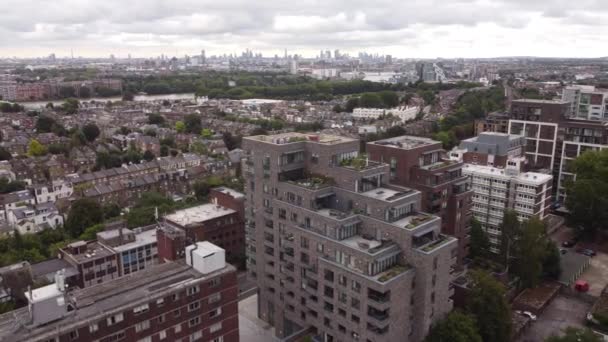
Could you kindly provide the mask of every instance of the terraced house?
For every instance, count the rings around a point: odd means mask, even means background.
[[[247,137],[242,142],[248,157],[243,162],[243,173],[245,178],[248,261],[249,274],[259,283],[259,317],[275,327],[276,336],[284,337],[307,333],[325,341],[422,341],[432,323],[441,318],[452,308],[450,283],[457,259],[457,239],[441,234],[441,218],[421,211],[421,192],[389,183],[389,165],[370,161],[359,155],[359,140],[330,135],[287,133],[277,135]]]

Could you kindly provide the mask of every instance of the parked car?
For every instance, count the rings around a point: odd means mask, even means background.
[[[537,319],[537,316],[528,311],[521,311],[517,310],[516,313],[530,318],[533,322],[534,321]]]
[[[575,246],[578,241],[575,239],[571,239],[562,242],[562,247],[564,247],[569,248]]]
[[[581,248],[583,249],[578,249],[577,252],[578,253],[591,257],[595,256],[596,254],[596,252],[594,250],[585,248]]]
[[[560,254],[564,255],[565,254],[569,251],[568,250],[563,248],[558,249],[560,250]]]

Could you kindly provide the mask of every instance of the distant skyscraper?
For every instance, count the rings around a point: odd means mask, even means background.
[[[206,56],[204,48],[202,51],[201,49],[201,64],[205,64],[206,62]]]
[[[334,57],[335,59],[339,59],[340,57],[340,53],[339,49],[336,49],[334,52]]]
[[[387,55],[386,54],[385,59],[386,64],[392,64],[392,55]]]

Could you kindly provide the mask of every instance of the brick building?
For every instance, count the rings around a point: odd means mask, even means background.
[[[84,289],[71,290],[65,287],[61,271],[56,275],[56,283],[30,291],[25,294],[30,306],[18,309],[0,317],[0,340],[10,342],[15,341],[43,342],[136,341],[140,342],[181,341],[238,342],[238,289],[235,268],[225,262],[223,249],[206,242],[187,247],[186,253],[190,256],[186,262],[173,262],[155,266],[147,270]]]
[[[209,203],[190,208],[179,210],[174,213],[165,216],[163,224],[175,227],[184,231],[186,241],[190,243],[198,241],[209,241],[225,249],[227,254],[230,258],[240,255],[244,255],[245,251],[244,230],[244,223],[241,215],[235,210],[217,204]]]
[[[371,160],[390,164],[390,182],[415,189],[421,192],[421,206],[422,210],[442,217],[442,232],[455,237],[459,239],[458,260],[460,265],[468,252],[469,238],[471,197],[472,193],[466,178],[462,173],[462,162],[453,161],[449,159],[440,142],[425,138],[410,136],[403,136],[369,143],[365,147]]]
[[[441,218],[421,212],[421,192],[389,183],[389,165],[362,159],[359,155],[359,140],[331,135],[287,133],[269,136],[251,136],[243,139],[243,148],[248,155],[243,165],[246,197],[248,272],[258,285],[258,316],[274,327],[278,338],[306,331],[319,340],[330,341],[422,341],[432,323],[440,319],[452,309],[450,284],[457,257],[457,240],[441,234]]]

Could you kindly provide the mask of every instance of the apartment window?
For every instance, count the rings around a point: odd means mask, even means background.
[[[164,298],[161,298],[157,300],[156,303],[157,306],[160,307],[164,305]]]
[[[360,300],[356,298],[352,298],[351,301],[351,306],[356,309],[359,309],[360,307]]]
[[[189,327],[192,327],[197,325],[200,324],[201,320],[199,316],[197,316],[189,320]]]
[[[210,296],[209,295],[208,302],[210,304],[215,303],[221,300],[221,293],[215,293]]]
[[[89,325],[89,331],[90,333],[94,333],[99,330],[99,327],[97,323],[93,323]]]
[[[215,338],[209,342],[223,342],[224,340],[223,341],[223,336],[222,336]]]
[[[176,334],[181,332],[182,328],[181,329],[181,324],[176,324],[178,325],[174,326],[174,333]]]
[[[166,339],[167,335],[166,330],[163,330],[159,332],[159,340],[163,340]]]
[[[215,278],[211,280],[210,280],[208,284],[210,288],[211,287],[214,287],[219,286],[221,282],[221,278]]]
[[[107,318],[107,325],[110,326],[111,326],[118,323],[123,321],[124,320],[124,316],[123,313],[118,313],[120,314],[117,314]]]
[[[197,331],[192,334],[191,334],[189,338],[190,342],[193,342],[202,338],[203,337],[202,330],[198,331]]]
[[[165,322],[165,315],[163,314],[159,316],[156,319],[157,323],[161,323]]]
[[[209,317],[212,318],[216,317],[220,315],[221,315],[222,312],[221,307],[219,308],[217,308],[209,313]]]
[[[222,323],[220,322],[217,323],[210,326],[209,331],[210,333],[214,333],[221,330],[222,328]]]
[[[361,287],[360,283],[354,280],[352,282],[352,290],[358,293],[360,293],[361,289]]]
[[[351,320],[356,323],[360,323],[360,318],[356,315],[353,314],[351,317]]]
[[[152,342],[152,338],[149,336],[146,337],[138,340],[137,342]]]
[[[179,298],[179,293],[174,293],[172,296],[172,300],[175,301],[177,301]]]
[[[181,314],[181,313],[180,309],[177,309],[173,311],[173,316],[176,318],[180,316]]]
[[[76,340],[79,336],[79,335],[77,330],[76,330],[69,332],[69,336],[70,340]]]
[[[197,302],[190,303],[188,306],[188,312],[190,312],[196,310],[200,308],[200,301],[195,301]]]
[[[301,239],[301,247],[307,249],[309,248],[309,240],[305,237],[302,236]],[[311,219],[307,218],[305,218],[309,221]]]
[[[196,286],[191,287],[187,289],[187,295],[192,295],[200,292],[200,288],[197,284]]]
[[[150,328],[150,322],[147,320],[136,324],[135,325],[135,332],[138,333],[149,328]]]
[[[137,315],[138,314],[144,313],[148,311],[149,311],[149,305],[147,304],[142,305],[138,306],[133,309],[133,313]]]
[[[339,275],[338,282],[339,284],[343,286],[347,286],[347,278],[343,275]]]

